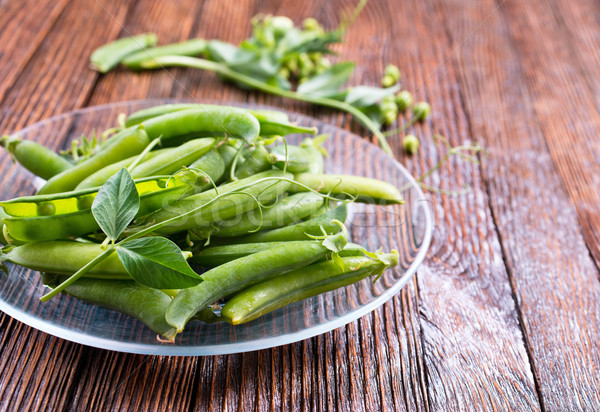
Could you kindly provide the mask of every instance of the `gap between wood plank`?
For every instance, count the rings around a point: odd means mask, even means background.
[[[487,203],[494,226],[494,230],[499,241],[502,258],[506,271],[513,301],[518,318],[519,328],[526,351],[530,369],[534,378],[534,383],[536,392],[541,409],[545,410],[543,398],[540,385],[539,377],[534,366],[534,359],[524,322],[523,321],[523,315],[519,303],[513,281],[513,273],[508,263],[506,247],[498,226],[498,220],[491,202],[491,191],[490,184],[483,169],[482,158],[478,152],[479,163],[477,167],[488,194]],[[445,19],[443,25],[447,42],[452,52],[447,58],[454,67],[457,73],[459,70],[452,56],[461,44],[452,49],[454,43],[454,39]],[[465,102],[464,95],[461,88],[459,87],[458,95],[461,102],[461,107],[467,121],[468,132],[470,136],[474,136],[474,132],[472,128],[472,123],[471,114]],[[499,10],[506,0],[496,0],[497,6],[491,13],[499,12]],[[457,76],[456,82],[460,83],[460,76]],[[469,37],[471,37],[479,27],[479,25],[475,30]],[[462,41],[468,40],[468,38]]]

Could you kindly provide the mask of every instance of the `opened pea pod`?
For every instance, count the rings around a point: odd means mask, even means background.
[[[21,241],[29,242],[59,239],[79,236],[93,232],[100,229],[92,214],[91,207],[99,189],[95,188],[50,195],[26,196],[2,202],[0,204],[7,216],[3,220],[8,237]],[[142,216],[161,208],[177,200],[187,192],[195,190],[188,180],[178,177],[163,176],[141,179],[135,184],[140,198],[140,207],[137,215]]]

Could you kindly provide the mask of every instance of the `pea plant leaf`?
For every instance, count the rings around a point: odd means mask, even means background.
[[[279,70],[280,66],[277,60],[272,54],[265,51],[257,50],[250,50],[238,47],[229,43],[213,40],[208,43],[207,50],[208,56],[214,61],[225,64],[234,71],[247,75],[258,80],[265,81],[275,76]]]
[[[394,95],[400,88],[399,84],[388,88],[382,88],[367,86],[362,86],[352,87],[348,89],[348,92],[345,98],[345,102],[359,108],[371,106],[375,104],[385,97]]]
[[[344,62],[333,65],[323,72],[311,78],[298,86],[297,93],[309,95],[316,97],[330,97],[339,94],[339,88],[347,81],[355,66],[355,64],[351,62]]]
[[[125,242],[117,247],[117,253],[126,270],[135,281],[146,286],[158,289],[182,289],[197,285],[202,281],[201,277],[193,271],[185,259],[183,253],[175,243],[164,237],[146,237]]]
[[[122,169],[107,180],[99,190],[92,204],[91,211],[96,221],[105,234],[113,241],[117,239],[133,219],[139,210],[140,204],[139,195],[133,179],[126,169]]]

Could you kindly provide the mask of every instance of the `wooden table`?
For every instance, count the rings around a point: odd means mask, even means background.
[[[478,165],[454,159],[426,182],[447,191],[470,185],[471,192],[462,196],[430,195],[436,221],[433,245],[416,278],[388,303],[358,321],[312,339],[259,352],[213,357],[169,357],[130,355],[91,348],[46,335],[2,314],[0,323],[0,410],[181,410],[322,409],[353,410],[598,410],[600,406],[600,114],[600,7],[597,1],[587,0],[371,1],[347,34],[345,43],[336,47],[341,59],[358,62],[353,84],[377,84],[387,62],[401,67],[404,87],[432,105],[435,113],[423,127],[414,128],[423,145],[417,156],[406,159],[401,153],[398,136],[389,141],[413,175],[423,174],[447,152],[431,140],[436,132],[444,135],[455,145],[470,141],[482,141],[490,155]],[[354,1],[178,1],[2,0],[0,8],[0,131],[13,131],[56,114],[91,105],[152,97],[227,99],[262,103],[293,110],[366,134],[353,120],[336,112],[223,85],[212,73],[181,69],[135,74],[120,69],[102,77],[87,67],[92,49],[127,33],[156,32],[163,44],[194,37],[215,38],[237,42],[249,35],[251,17],[259,12],[289,15],[297,22],[312,15],[329,28],[337,26],[340,9],[353,7]],[[14,167],[3,156],[2,171]]]

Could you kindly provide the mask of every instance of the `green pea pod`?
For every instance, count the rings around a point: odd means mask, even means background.
[[[214,138],[202,138],[192,140],[176,148],[174,148],[160,154],[152,159],[139,164],[131,170],[131,175],[134,179],[139,178],[158,175],[169,175],[194,162],[208,152],[214,145],[216,141]]]
[[[347,216],[347,206],[345,202],[338,206],[316,216],[308,220],[292,225],[239,237],[235,239],[235,243],[250,243],[299,240],[308,240],[307,234],[311,235],[318,236],[323,234],[321,228],[325,229],[327,233],[334,233],[339,227],[331,222],[334,219],[345,223]],[[214,239],[210,241],[215,244],[221,244],[224,242],[230,242],[230,239]]]
[[[204,267],[215,267],[245,256],[270,249],[275,247],[284,246],[293,247],[298,241],[281,241],[279,242],[267,242],[255,243],[237,244],[217,246],[213,246],[206,248],[194,253],[190,260]],[[351,256],[360,256],[364,255],[363,248],[359,245],[352,243],[348,243],[344,249],[338,253],[341,257]]]
[[[277,309],[322,293],[355,283],[367,277],[381,274],[387,268],[398,264],[398,253],[394,251],[391,253],[383,255],[381,260],[373,259],[366,257],[348,257],[342,258],[343,264],[333,261],[318,263],[293,271],[257,284],[236,295],[225,304],[221,311],[221,317],[228,322],[235,325],[251,321],[265,314]]]
[[[108,165],[87,177],[79,183],[75,190],[80,190],[98,187],[103,185],[107,180],[121,169],[129,167],[140,155],[136,155],[121,161]],[[148,153],[142,157],[141,162],[144,162],[152,159],[160,154],[165,152],[170,149],[159,149]]]
[[[215,236],[224,237],[231,237],[245,235],[259,229],[262,230],[271,229],[297,223],[308,216],[312,215],[323,205],[324,201],[323,197],[311,192],[306,193],[300,193],[285,197],[276,201],[275,205],[262,209],[262,214],[259,208],[254,209],[242,215],[239,215],[232,219],[223,221],[219,223],[214,231]]]
[[[276,146],[271,152],[272,163],[277,167],[283,170],[284,169],[292,173],[299,173],[307,171],[311,166],[311,165],[314,160],[312,155],[308,151],[301,147],[292,145],[287,145],[287,152],[285,145]]]
[[[235,172],[235,178],[242,179],[248,177],[255,174],[272,168],[272,164],[270,160],[269,154],[262,144],[255,147],[250,153],[247,159],[239,166]]]
[[[149,143],[148,135],[141,129],[137,128],[131,130],[120,139],[117,143],[112,145],[108,149],[99,151],[97,154],[51,178],[37,193],[43,195],[71,191],[83,180],[90,175],[108,165],[128,158],[142,152]]]
[[[328,137],[328,135],[319,135],[313,139],[307,138],[302,141],[301,146],[306,152],[310,157],[310,162],[308,168],[305,172],[316,174],[320,174],[324,173],[324,156],[327,152],[323,149],[321,145]]]
[[[217,107],[216,105],[209,105],[189,103],[179,103],[175,104],[169,104],[154,106],[137,111],[128,116],[125,123],[126,127],[137,125],[149,119],[175,112],[183,110],[203,108],[204,107],[208,108]],[[223,108],[228,106],[219,106]]]
[[[179,104],[169,104],[151,107],[147,109],[143,109],[130,115],[127,119],[126,124],[127,127],[142,123],[146,120],[166,114],[186,110],[203,108],[208,109],[218,108],[223,109],[232,108],[238,110],[243,110],[253,115],[258,121],[260,125],[260,134],[264,136],[273,135],[285,136],[290,134],[299,133],[307,133],[316,134],[316,128],[298,126],[290,123],[287,114],[278,111],[257,109],[246,109],[227,106],[221,106],[205,104],[181,103]]]
[[[72,192],[68,192],[55,195],[49,195],[22,197],[2,202],[0,204],[8,216],[2,220],[10,237],[20,241],[34,241],[51,240],[74,236],[79,236],[96,231],[99,227],[91,211],[91,206],[99,188],[94,188]],[[170,179],[166,177],[138,179],[136,185],[140,198],[140,207],[136,216],[143,216],[161,208],[178,199],[182,196],[193,191],[193,187],[185,182],[183,176]],[[51,209],[53,213],[39,213],[44,209]]]
[[[4,147],[21,165],[34,174],[46,180],[64,171],[73,167],[73,163],[48,148],[33,141],[27,140],[23,140],[17,136],[3,136],[0,140],[0,145]]]
[[[4,231],[5,233],[5,227],[3,221],[6,218],[10,216],[5,212],[3,208],[0,208],[0,244],[4,245],[8,245],[10,243],[8,239],[6,237]]]
[[[181,332],[190,319],[207,305],[259,282],[292,270],[301,268],[321,258],[327,253],[328,249],[320,241],[309,241],[305,242],[298,242],[293,247],[281,246],[240,258],[210,270],[201,275],[203,282],[196,286],[181,291],[174,299],[167,309],[166,316],[167,323],[176,328],[177,332]],[[336,235],[336,242],[340,240],[347,241],[347,235],[344,231]]]
[[[199,192],[203,191],[213,186],[210,180],[216,184],[220,183],[221,179],[224,178],[226,165],[224,160],[217,149],[214,148],[201,157],[189,166],[189,169],[205,173],[208,177],[204,176],[201,178],[206,178],[206,183],[198,186],[196,191]]]
[[[130,69],[135,70],[142,70],[141,63],[146,60],[152,60],[161,56],[197,56],[203,54],[206,48],[206,40],[198,38],[162,46],[157,46],[141,50],[128,56],[121,62]]]
[[[314,127],[305,127],[297,125],[287,122],[282,122],[266,118],[256,114],[257,119],[258,119],[261,126],[261,131],[260,129],[261,136],[286,136],[292,134],[300,133],[304,133],[315,134],[318,130]]]
[[[99,255],[104,252],[100,244],[58,240],[52,241],[32,242],[19,246],[4,248],[0,256],[0,260],[17,264],[36,271],[69,275],[73,274]],[[107,258],[90,269],[84,276],[89,277],[96,277],[106,279],[131,279],[115,252]]]
[[[128,127],[139,124],[148,119],[177,111],[201,108],[224,108],[226,109],[232,107],[236,109],[240,109],[245,110],[252,114],[256,117],[265,120],[284,123],[289,122],[289,119],[286,113],[274,110],[252,109],[236,108],[238,107],[207,104],[187,103],[178,103],[174,104],[169,104],[159,105],[140,110],[129,115],[125,124]]]
[[[227,144],[222,144],[218,149],[219,153],[223,159],[225,166],[225,170],[223,176],[223,181],[229,176],[231,167],[238,150],[237,148],[231,145]]]
[[[93,51],[90,57],[91,67],[102,73],[106,73],[119,64],[123,59],[129,55],[145,48],[154,46],[157,42],[157,36],[152,33],[143,34],[119,39],[102,46]]]
[[[153,331],[168,339],[172,340],[175,335],[174,329],[166,323],[165,316],[166,309],[172,300],[168,295],[159,290],[151,288],[130,280],[116,280],[83,278],[64,289],[66,293],[85,302],[123,313],[138,319]],[[51,275],[43,275],[43,283],[53,288],[66,279]]]
[[[229,107],[204,107],[200,108],[178,111],[145,120],[141,123],[151,140],[160,137],[163,142],[179,136],[190,135],[196,133],[224,133],[231,137],[243,139],[249,143],[253,143],[259,135],[260,126],[256,118],[245,110]]]
[[[169,224],[157,230],[158,234],[169,234],[190,229],[201,230],[209,230],[211,226],[223,220],[230,219],[235,216],[257,207],[255,197],[264,202],[269,202],[281,195],[289,188],[290,183],[280,178],[289,179],[290,175],[285,175],[279,171],[274,170],[260,173],[244,179],[221,186],[217,189],[219,194],[231,193],[215,199],[217,192],[213,189],[184,198],[146,217],[146,221],[156,224],[170,220]],[[186,214],[193,210],[197,210],[190,214]]]
[[[380,180],[359,176],[301,173],[294,176],[296,181],[314,190],[324,194],[329,194],[336,197],[353,199],[357,201],[384,205],[391,204],[399,204],[404,203],[403,198],[398,189],[391,184]],[[306,191],[306,189],[298,185],[293,185],[290,190],[294,192],[299,192]]]

